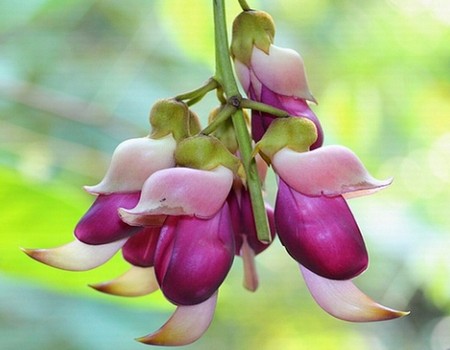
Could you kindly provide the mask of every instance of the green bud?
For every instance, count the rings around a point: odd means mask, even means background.
[[[238,145],[235,132],[232,120],[233,119],[229,118],[224,121],[214,130],[213,135],[222,142],[225,146],[232,154],[236,153],[238,149]],[[211,124],[216,118],[218,114],[223,108],[219,107],[214,109],[213,109],[209,115],[208,120],[208,124]]]
[[[308,151],[310,147],[316,140],[318,135],[315,124],[307,118],[293,117],[288,117],[286,118],[277,118],[272,122],[262,138],[256,145],[253,153],[255,154],[259,152],[268,164],[270,164],[272,157],[280,150],[284,148],[288,148],[298,152],[304,152]]]
[[[177,165],[196,169],[207,170],[211,170],[220,165],[227,167],[235,173],[239,173],[241,165],[239,158],[238,158],[228,151],[224,144],[214,137],[206,135],[200,135],[187,138],[178,144],[174,154]]]
[[[232,57],[237,59],[248,66],[250,63],[252,52],[254,46],[267,53],[269,53],[269,47],[273,42],[275,34],[275,26],[271,17],[267,12],[253,10],[249,11],[245,11],[237,16],[233,23],[231,47],[231,51]]]
[[[173,99],[164,99],[156,102],[151,109],[149,119],[152,129],[150,137],[154,139],[158,139],[171,134],[177,142],[197,133],[201,130],[200,124],[197,115],[189,109],[186,103]]]

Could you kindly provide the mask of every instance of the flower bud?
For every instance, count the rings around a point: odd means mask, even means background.
[[[326,278],[341,280],[353,278],[361,273],[368,267],[368,256],[362,236],[353,216],[344,198],[340,196],[330,198],[325,196],[315,197],[309,197],[295,191],[286,185],[284,181],[280,180],[275,210],[275,218],[278,235],[289,254],[298,262],[316,274]]]
[[[155,255],[155,270],[158,282],[163,293],[168,300],[177,305],[192,305],[201,303],[211,297],[219,287],[227,275],[232,263],[234,254],[234,242],[231,221],[227,204],[211,219],[205,220],[187,216],[169,217],[162,228]]]

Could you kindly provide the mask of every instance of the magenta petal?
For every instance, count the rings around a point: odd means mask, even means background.
[[[257,234],[255,225],[253,212],[251,203],[250,194],[247,190],[242,190],[241,205],[242,224],[241,233],[246,235],[248,244],[256,255],[268,248],[270,244],[262,242],[257,238]],[[275,237],[275,226],[273,212],[272,208],[266,205],[266,212],[267,212],[270,231],[271,237],[271,242]]]
[[[155,270],[159,285],[166,298],[177,305],[191,305],[201,303],[213,295],[225,278],[231,266],[234,255],[234,242],[230,217],[227,204],[212,218],[207,220],[187,216],[169,217],[162,228],[155,255]]]
[[[137,232],[140,228],[127,225],[119,218],[118,211],[118,207],[131,208],[135,206],[139,199],[140,193],[136,192],[133,193],[115,193],[107,195],[98,195],[94,203],[78,223],[75,229],[75,236],[82,242],[93,245],[109,243],[132,235]]]
[[[368,256],[362,236],[350,210],[344,198],[340,196],[331,198],[322,196],[318,197],[308,197],[295,191],[280,179],[275,211],[275,218],[278,235],[289,254],[297,261],[318,275],[332,279],[348,279],[358,275],[368,267]]]
[[[146,267],[150,267],[154,265],[154,256],[158,239],[159,238],[160,228],[158,227],[146,227],[128,239],[126,243],[122,248],[122,254],[125,260],[131,264],[135,266]]]

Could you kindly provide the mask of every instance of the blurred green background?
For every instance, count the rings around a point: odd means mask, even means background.
[[[146,349],[132,339],[155,330],[168,318],[173,309],[159,293],[137,299],[123,299],[100,294],[85,285],[114,278],[127,268],[119,258],[94,271],[75,273],[56,270],[34,262],[19,251],[19,247],[52,247],[71,241],[74,226],[93,200],[80,187],[101,180],[115,146],[126,138],[144,136],[148,131],[147,115],[153,101],[196,88],[213,73],[213,29],[211,21],[211,0],[152,0],[43,0],[9,1],[0,1],[0,233],[0,349]],[[275,44],[300,50],[306,63],[310,86],[320,105],[312,107],[323,123],[327,144],[340,143],[353,149],[377,178],[395,177],[392,187],[371,197],[352,200],[350,204],[366,240],[372,262],[368,270],[355,281],[371,297],[389,306],[413,312],[403,319],[372,324],[354,324],[336,320],[319,309],[308,293],[295,264],[277,241],[258,258],[261,284],[255,295],[241,288],[241,262],[237,259],[221,291],[214,322],[203,338],[186,349],[297,349],[442,350],[450,348],[450,90],[450,4],[444,0],[369,0],[365,1],[297,0],[250,0],[251,6],[270,12],[278,25]],[[204,120],[216,103],[214,96],[209,96],[194,108]],[[228,1],[228,21],[239,13],[237,1]],[[273,178],[268,197],[273,202]]]

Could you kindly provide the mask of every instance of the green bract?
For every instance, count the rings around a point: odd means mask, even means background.
[[[308,151],[310,147],[317,139],[317,130],[314,123],[306,118],[289,117],[287,118],[279,118],[273,121],[261,140],[255,145],[254,153],[259,152],[264,159],[270,164],[270,159],[280,150],[284,148],[288,148],[298,152],[304,152]]]
[[[152,131],[150,137],[154,139],[158,139],[170,134],[172,134],[175,140],[179,142],[187,137],[198,133],[201,128],[198,118],[195,113],[191,111],[185,103],[174,99],[165,99],[159,101],[154,104],[150,112],[149,120],[152,127]]]
[[[254,46],[267,53],[268,55],[270,46],[273,42],[275,33],[275,26],[271,16],[267,13],[262,11],[256,11],[252,10],[243,12],[237,16],[233,23],[231,47],[231,53],[234,58],[247,65],[250,63],[252,52]]]
[[[235,174],[239,173],[241,165],[240,159],[230,153],[226,147],[215,137],[202,135],[187,138],[179,143],[175,151],[175,160],[177,165],[196,169],[207,170],[211,170],[221,165],[226,167],[233,171]]]

